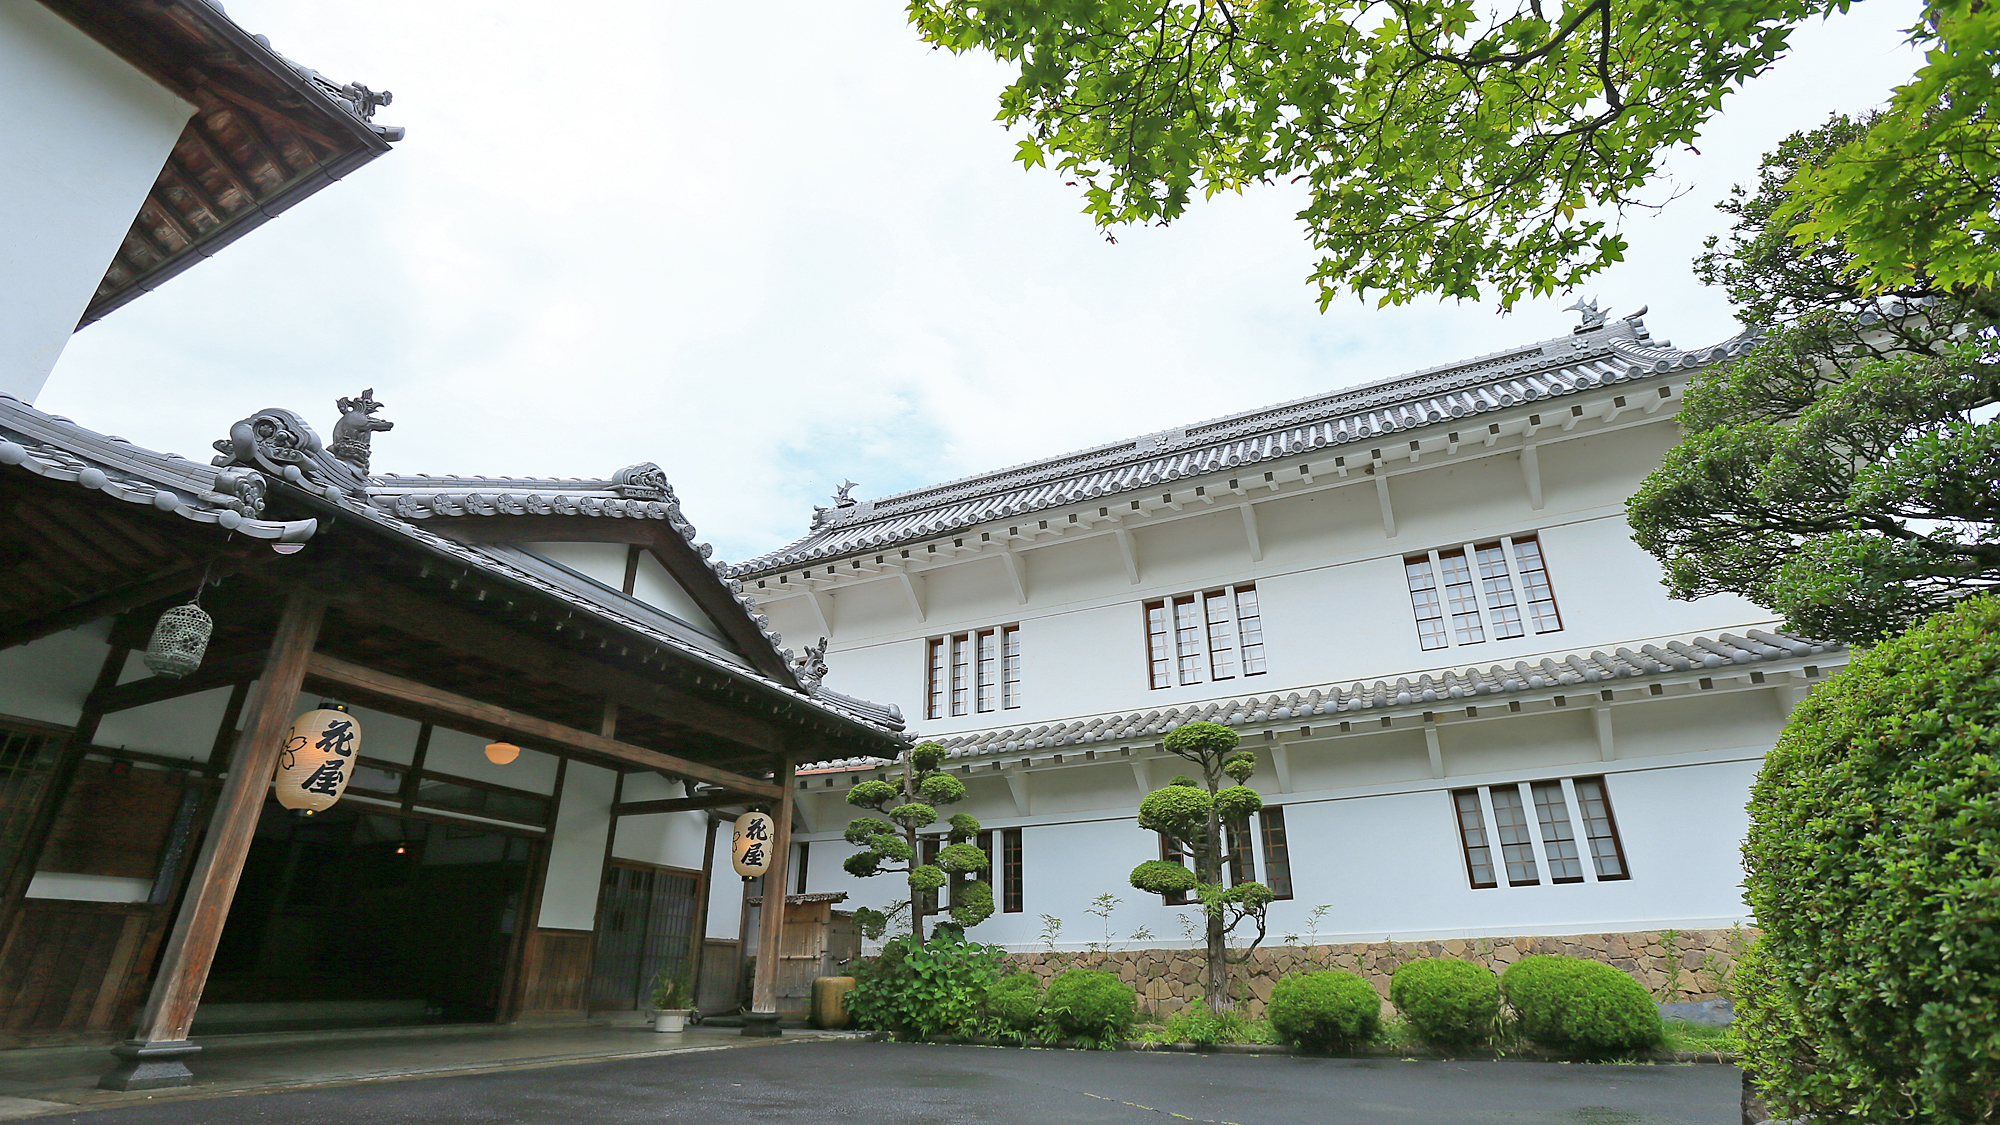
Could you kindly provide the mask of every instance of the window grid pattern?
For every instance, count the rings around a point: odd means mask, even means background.
[[[935,719],[1021,707],[1021,653],[1018,626],[1003,626],[928,640],[926,699],[926,718]]]
[[[917,892],[917,908],[919,917],[926,917],[939,913],[940,903],[938,889]],[[919,863],[927,865],[934,865],[940,848],[938,839],[934,837],[919,839]]]
[[[1517,787],[1495,787],[1490,791],[1496,830],[1509,884],[1516,886],[1536,884],[1540,881],[1525,807]]]
[[[1197,684],[1263,674],[1267,671],[1260,609],[1254,586],[1240,586],[1186,595],[1145,603],[1150,685],[1154,689]]]
[[[1574,883],[1583,881],[1583,872],[1568,808],[1560,781],[1536,782],[1531,787],[1542,836],[1543,848],[1551,881],[1555,883]]]
[[[1003,912],[1010,913],[1023,912],[1022,870],[1022,829],[1004,829],[1003,834],[1003,851],[1002,862],[1003,884],[1002,892]]]
[[[1485,640],[1476,591],[1464,550],[1460,549],[1439,553],[1439,561],[1454,638],[1460,645],[1480,643]]]
[[[1289,853],[1283,807],[1266,806],[1259,814],[1266,885],[1277,899],[1292,899],[1293,891],[1289,862]]]
[[[1421,646],[1425,650],[1445,648],[1448,644],[1436,578],[1428,556],[1405,559],[1407,578]]]
[[[1526,635],[1502,544],[1495,542],[1475,547],[1475,559],[1495,639],[1509,639]]]
[[[1623,857],[1610,804],[1602,778],[1578,778],[1574,783],[1586,836],[1589,842],[1596,875],[1599,880],[1629,879],[1629,871]]]
[[[1531,536],[1514,539],[1513,543],[1524,589],[1537,634],[1561,630],[1562,625],[1538,540]]]
[[[1256,880],[1253,846],[1253,836],[1247,821],[1232,823],[1225,825],[1227,835],[1229,879],[1232,886]]]
[[[1453,796],[1462,845],[1466,858],[1469,880],[1473,888],[1488,888],[1497,886],[1483,811],[1477,789],[1455,791]]]

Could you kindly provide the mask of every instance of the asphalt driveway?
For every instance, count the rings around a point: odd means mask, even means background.
[[[789,1043],[774,1049],[714,1051],[460,1076],[362,1083],[264,1094],[182,1100],[56,1115],[37,1120],[85,1125],[232,1125],[239,1122],[283,1122],[287,1125],[479,1123],[538,1125],[704,1122],[1002,1125],[1171,1125],[1176,1121],[1265,1125],[1483,1125],[1493,1123],[1609,1125],[1736,1125],[1740,1078],[1734,1067],[1303,1059],[1271,1056],[1077,1052],[837,1041]]]

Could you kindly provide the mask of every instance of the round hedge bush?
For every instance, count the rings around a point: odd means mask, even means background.
[[[933,805],[945,805],[959,802],[965,798],[967,790],[964,782],[949,774],[937,773],[923,779],[919,786],[919,795],[927,802]]]
[[[1039,1023],[1043,999],[1040,984],[1034,976],[1025,972],[1018,972],[1001,978],[988,988],[985,1001],[988,1016],[1003,1029],[1024,1034],[1032,1031]]]
[[[1320,971],[1286,976],[1276,983],[1267,1006],[1267,1017],[1279,1037],[1296,1046],[1320,1050],[1335,1049],[1367,1041],[1374,1036],[1379,1027],[1381,998],[1372,986],[1354,973],[1341,971]]]
[[[1046,1016],[1063,1035],[1098,1040],[1117,1038],[1128,1033],[1136,1017],[1137,991],[1108,971],[1073,969],[1060,974],[1049,984],[1044,1005]]]
[[[1991,1122],[2000,1112],[2000,879],[2000,600],[1987,596],[1969,600],[1864,653],[1800,704],[1761,771],[1751,797],[1745,887],[1763,935],[1739,971],[1738,1031],[1747,1065],[1780,1115],[1885,1122]]]
[[[1532,1041],[1587,1055],[1613,1054],[1646,1049],[1662,1043],[1665,1029],[1658,1007],[1642,985],[1626,973],[1602,962],[1570,957],[1528,957],[1517,963],[1504,974],[1500,985],[1520,1016],[1521,1034]]]
[[[1434,1045],[1455,1046],[1483,1043],[1490,1037],[1498,1015],[1500,996],[1498,976],[1483,965],[1450,958],[1432,958],[1405,963],[1394,972],[1391,983],[1391,1000],[1421,1039]]]

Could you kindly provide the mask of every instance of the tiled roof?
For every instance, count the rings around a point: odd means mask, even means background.
[[[51,480],[68,482],[132,504],[147,505],[197,523],[211,524],[247,537],[285,544],[302,544],[317,531],[318,520],[275,522],[244,515],[242,500],[217,492],[219,470],[180,457],[146,450],[118,437],[99,434],[62,417],[45,414],[10,396],[0,393],[0,465],[15,467]]]
[[[760,576],[825,559],[903,544],[1000,519],[1432,425],[1552,397],[1694,369],[1747,353],[1759,336],[1751,330],[1705,350],[1685,351],[1651,339],[1638,315],[1591,330],[1442,367],[1255,410],[922,489],[819,511],[812,533],[776,551],[734,565],[735,576]]]
[[[1189,722],[1205,721],[1238,727],[1430,704],[1452,705],[1488,697],[1786,659],[1844,651],[1843,646],[1780,632],[1749,629],[1743,637],[1724,632],[1714,639],[1699,637],[1606,652],[1599,651],[1506,666],[1471,667],[1347,686],[1331,685],[1301,693],[1250,697],[1021,728],[998,729],[938,738],[950,758],[963,759],[1060,747],[1155,738]],[[817,763],[804,769],[872,768],[881,764],[880,758],[854,758]]]

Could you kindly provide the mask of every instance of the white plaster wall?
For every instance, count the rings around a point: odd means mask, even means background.
[[[720,638],[723,634],[692,597],[649,552],[641,552],[635,575],[633,596],[666,612],[709,635]],[[615,588],[622,588],[622,570],[619,581],[610,584]]]
[[[35,872],[23,897],[34,899],[119,903],[144,903],[151,894],[152,881],[148,879],[55,872]]]
[[[105,658],[110,621],[106,619],[37,640],[31,643],[0,650],[0,714],[68,726],[74,725]]]
[[[206,761],[212,750],[232,689],[223,687],[106,715],[100,722],[94,742],[98,745],[144,751],[197,761]]]
[[[550,838],[550,854],[538,923],[540,927],[587,930],[594,928],[609,820],[616,778],[614,771],[571,761],[567,768],[557,821]]]
[[[621,543],[536,542],[521,544],[522,548],[591,578],[615,590],[622,590],[628,555],[628,545]]]
[[[8,108],[0,120],[0,226],[0,391],[31,402],[41,389],[194,108],[37,3],[13,0],[0,5],[0,103]]]
[[[716,849],[716,865],[709,887],[705,934],[708,939],[737,940],[742,922],[744,882],[735,872],[729,858],[732,829],[726,824],[717,824],[713,830],[717,834]]]
[[[546,795],[553,793],[558,759],[552,755],[524,748],[513,762],[505,765],[495,764],[485,757],[484,748],[491,740],[485,737],[434,726],[423,769]],[[569,780],[574,780],[576,766],[572,764]]]
[[[696,871],[702,868],[706,811],[695,811],[619,817],[612,853],[617,858]],[[724,849],[719,859],[727,863],[728,854]],[[628,794],[627,799],[644,799]]]

